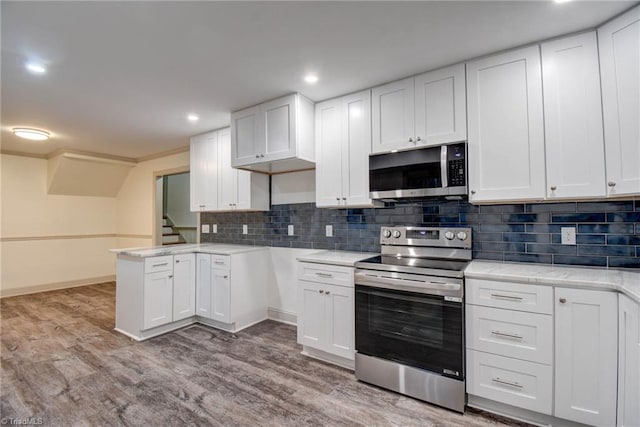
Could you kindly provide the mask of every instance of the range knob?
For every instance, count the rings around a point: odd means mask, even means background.
[[[401,232],[397,230],[394,230],[393,233],[393,237],[395,238],[399,238],[401,236]]]
[[[444,234],[444,236],[447,240],[451,240],[455,237],[454,233],[450,231],[446,231]]]
[[[466,240],[467,238],[467,233],[463,231],[459,231],[457,234],[457,238],[460,240]]]
[[[387,229],[383,229],[382,233],[383,237],[388,238],[391,236],[391,231]]]

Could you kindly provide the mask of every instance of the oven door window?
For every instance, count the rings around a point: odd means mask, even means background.
[[[356,350],[360,353],[431,371],[458,379],[464,379],[463,364],[463,303],[446,301],[444,297],[356,285]]]

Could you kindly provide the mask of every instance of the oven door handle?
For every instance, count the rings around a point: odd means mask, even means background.
[[[379,288],[427,294],[459,294],[462,288],[460,284],[432,281],[426,281],[402,279],[398,279],[389,277],[373,275],[367,273],[359,272],[355,274],[355,283],[358,285],[364,285]]]

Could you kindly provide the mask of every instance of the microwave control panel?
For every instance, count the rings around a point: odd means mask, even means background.
[[[447,164],[448,162],[448,186],[466,186],[466,163],[465,148],[464,144],[449,145]]]

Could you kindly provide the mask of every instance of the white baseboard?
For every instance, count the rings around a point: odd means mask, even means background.
[[[267,315],[268,319],[295,326],[297,326],[297,315],[294,313],[270,307],[267,311]]]
[[[0,289],[0,298],[10,297],[30,294],[64,289],[84,286],[115,281],[117,277],[114,275],[83,279],[74,281],[69,281],[46,284],[16,288],[4,289]]]

